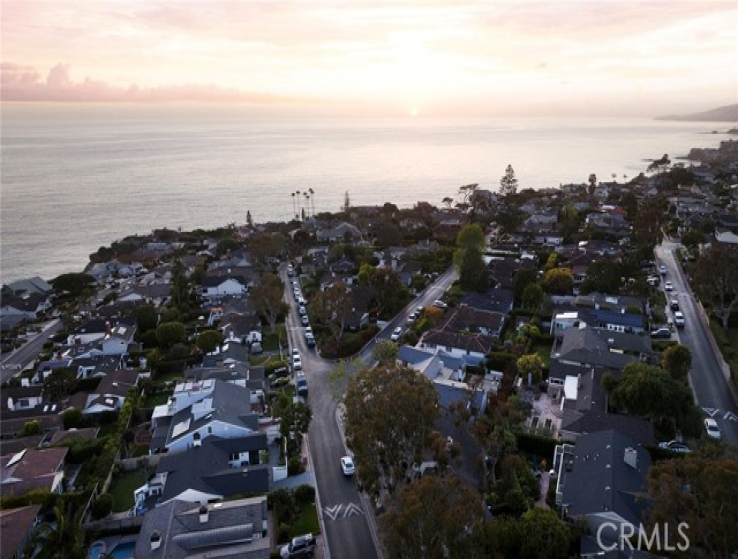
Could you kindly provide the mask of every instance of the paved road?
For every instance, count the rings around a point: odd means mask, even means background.
[[[61,321],[56,319],[46,324],[44,331],[21,347],[4,357],[0,363],[0,383],[6,382],[11,378],[19,373],[34,361],[42,349],[43,344],[47,342],[49,337],[57,333],[62,327]]]
[[[333,400],[327,377],[335,363],[319,357],[314,349],[308,348],[294,299],[291,281],[282,268],[281,276],[286,285],[285,296],[291,307],[286,322],[291,349],[296,348],[300,351],[303,365],[309,384],[309,394],[308,401],[314,413],[308,436],[310,450],[317,485],[320,510],[329,555],[335,558],[368,558],[380,557],[379,545],[370,510],[358,490],[354,479],[343,476],[340,466],[340,460],[347,452],[336,418],[337,403]],[[388,339],[396,326],[405,326],[407,317],[418,306],[429,306],[442,295],[458,276],[455,271],[451,270],[442,275],[399,314],[377,335],[377,339]],[[373,344],[369,344],[359,355],[363,363],[370,363]]]
[[[666,292],[667,300],[678,298],[680,308],[685,318],[685,326],[677,330],[680,342],[691,350],[693,358],[692,370],[690,374],[690,380],[699,405],[707,416],[713,417],[717,422],[722,432],[724,440],[733,445],[738,445],[738,410],[727,380],[721,367],[721,361],[716,352],[712,334],[683,274],[681,268],[677,263],[674,251],[679,245],[665,240],[662,245],[656,248],[657,264],[665,264],[668,273],[664,279],[672,282],[674,289],[671,293]]]

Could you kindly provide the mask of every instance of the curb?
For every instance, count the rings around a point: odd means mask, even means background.
[[[324,555],[325,559],[330,559],[331,556],[324,523],[323,514],[323,510],[320,498],[320,494],[318,484],[315,478],[315,471],[309,441],[309,436],[306,432],[305,437],[305,443],[307,450],[308,459],[313,477],[315,492],[315,503],[318,508],[318,518],[321,529],[321,539],[322,539]]]

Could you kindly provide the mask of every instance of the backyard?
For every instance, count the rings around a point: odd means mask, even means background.
[[[134,506],[134,490],[143,485],[146,481],[143,471],[138,470],[128,472],[122,472],[115,476],[110,487],[109,492],[113,497],[113,513],[125,512]]]

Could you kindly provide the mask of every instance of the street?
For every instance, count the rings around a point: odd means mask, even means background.
[[[673,282],[673,292],[667,292],[667,301],[671,298],[677,298],[685,320],[685,327],[676,329],[680,343],[688,347],[692,353],[692,369],[690,375],[690,382],[699,405],[707,417],[715,419],[722,433],[723,440],[733,445],[738,445],[738,410],[727,380],[721,367],[721,361],[716,352],[714,341],[705,317],[700,311],[698,304],[695,300],[680,267],[677,263],[674,251],[679,244],[665,240],[655,251],[658,260],[657,264],[665,264],[668,273],[664,279]]]
[[[308,401],[314,412],[308,435],[311,459],[313,464],[322,523],[328,556],[366,558],[381,557],[373,520],[373,511],[366,510],[365,501],[358,490],[354,477],[344,477],[339,459],[348,453],[336,419],[337,404],[333,399],[327,378],[335,362],[318,357],[315,349],[307,346],[294,299],[291,279],[281,268],[280,275],[285,284],[285,297],[291,307],[286,321],[290,347],[298,349],[302,355],[303,370],[308,378],[310,394]],[[408,315],[419,305],[427,306],[440,297],[457,277],[456,271],[449,270],[423,292],[420,297],[412,302],[378,334],[377,339],[388,339],[395,326],[404,326]],[[359,355],[363,363],[371,363],[371,349],[374,344],[370,343]]]
[[[0,382],[5,383],[24,369],[33,362],[41,351],[44,344],[48,341],[49,337],[54,335],[61,329],[62,325],[60,320],[56,319],[46,325],[45,329],[35,337],[22,346],[3,358],[0,362]]]

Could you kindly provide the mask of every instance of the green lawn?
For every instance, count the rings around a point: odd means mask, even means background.
[[[545,345],[538,345],[534,346],[535,352],[539,355],[542,360],[544,364],[544,369],[550,369],[550,357],[552,346],[550,343]]]
[[[295,537],[302,534],[311,533],[315,535],[320,533],[320,528],[318,520],[317,511],[314,503],[303,507],[294,523],[290,527],[290,537]]]
[[[134,490],[143,485],[146,481],[142,472],[138,471],[124,472],[114,478],[109,490],[109,492],[113,497],[113,512],[123,512],[128,510],[134,506]]]
[[[162,405],[167,403],[169,398],[173,394],[170,392],[158,392],[146,396],[142,403],[141,407],[146,408],[152,408],[158,405]]]

